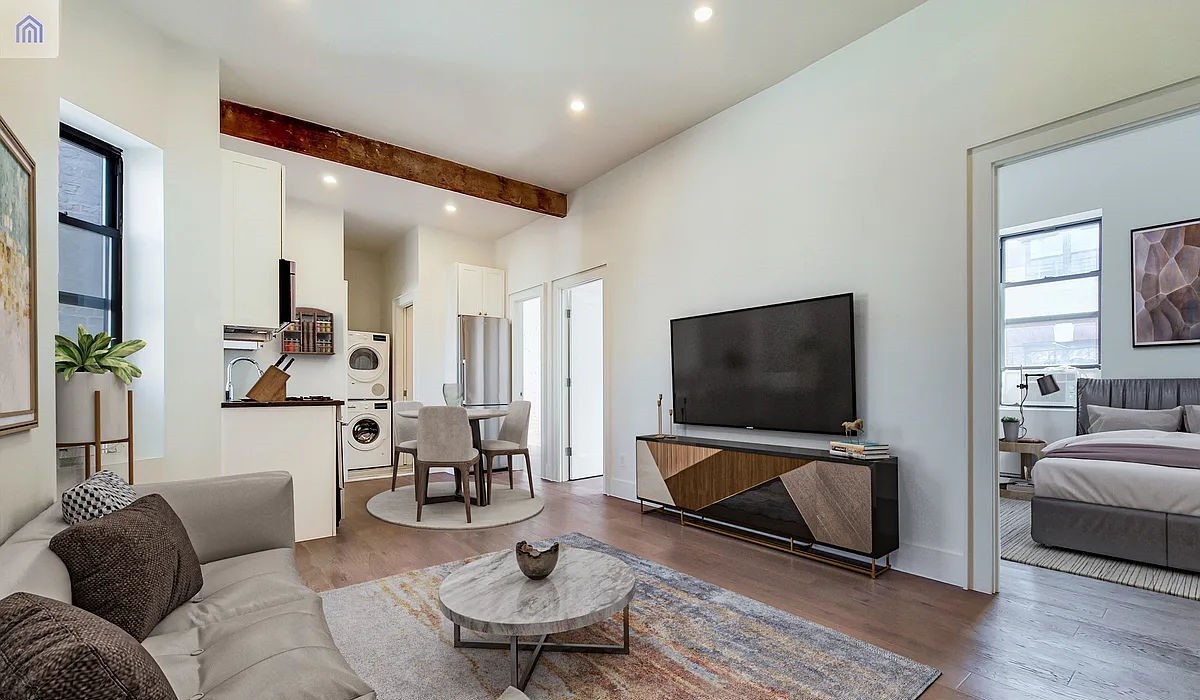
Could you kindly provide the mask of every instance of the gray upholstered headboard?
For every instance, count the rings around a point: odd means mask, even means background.
[[[1159,409],[1172,408],[1183,405],[1200,405],[1200,379],[1111,379],[1079,378],[1077,388],[1077,435],[1086,434],[1089,423],[1087,407],[1093,405],[1140,409]]]

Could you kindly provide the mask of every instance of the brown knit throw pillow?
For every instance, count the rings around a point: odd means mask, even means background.
[[[200,563],[182,522],[161,495],[152,494],[140,498],[127,507],[97,519],[76,524],[54,536],[50,543],[51,550],[61,558],[70,573],[73,604],[112,622],[141,643],[164,617],[199,592],[203,583]]]
[[[67,603],[23,592],[0,599],[0,697],[28,700],[175,700],[176,696],[161,669],[145,649],[120,628],[88,612]]]

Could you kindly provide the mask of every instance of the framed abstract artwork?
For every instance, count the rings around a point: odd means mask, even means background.
[[[35,167],[33,160],[4,121],[0,118],[0,436],[31,429],[38,425],[37,373]]]
[[[1133,346],[1140,347],[1200,343],[1200,219],[1186,221],[1132,230]]]

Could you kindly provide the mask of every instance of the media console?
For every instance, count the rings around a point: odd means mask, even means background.
[[[640,501],[678,512],[682,524],[723,533],[875,577],[891,568],[890,555],[899,548],[897,459],[858,460],[831,455],[825,450],[688,437],[639,436],[636,447],[637,494]]]

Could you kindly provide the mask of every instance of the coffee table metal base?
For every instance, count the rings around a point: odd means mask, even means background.
[[[613,644],[563,643],[546,641],[549,635],[543,635],[535,642],[522,642],[518,636],[511,637],[508,642],[465,640],[461,639],[461,626],[454,623],[454,648],[509,649],[511,659],[510,674],[510,685],[524,691],[540,659],[542,652],[564,652],[585,653],[628,654],[630,649],[629,606],[625,605],[622,613],[623,623],[623,644]],[[523,673],[520,667],[519,650],[533,651],[533,655]]]

